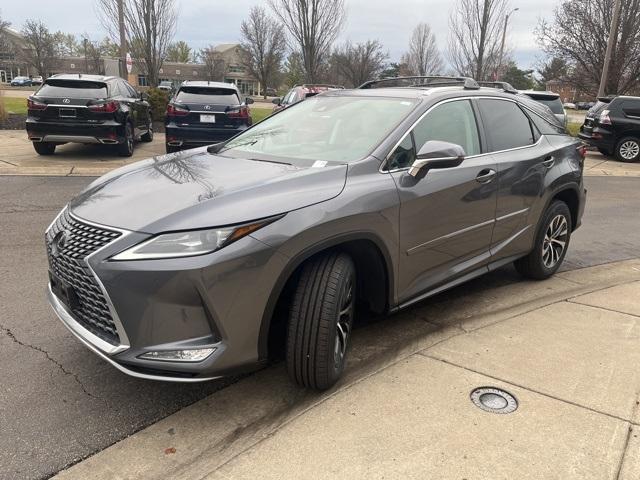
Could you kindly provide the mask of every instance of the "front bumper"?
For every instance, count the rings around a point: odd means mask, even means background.
[[[69,143],[98,144],[114,144],[123,143],[125,139],[123,134],[123,130],[121,125],[115,122],[106,122],[98,124],[91,124],[75,122],[73,123],[66,123],[38,121],[31,118],[27,118],[26,125],[27,134],[30,140],[36,142]]]
[[[267,359],[260,357],[261,328],[264,314],[278,276],[286,263],[286,258],[267,245],[248,236],[212,254],[176,259],[125,261],[108,261],[112,255],[149,237],[145,234],[130,232],[87,258],[88,265],[101,286],[117,321],[125,334],[126,342],[117,346],[100,338],[84,327],[49,286],[48,295],[51,306],[64,325],[88,348],[122,372],[142,379],[182,382],[206,381],[254,369]],[[139,357],[147,352],[192,349],[194,348],[214,348],[214,353],[198,363],[147,359]]]

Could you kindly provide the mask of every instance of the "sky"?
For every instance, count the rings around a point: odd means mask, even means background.
[[[347,21],[338,41],[358,42],[373,39],[379,40],[389,54],[391,61],[397,61],[407,48],[412,29],[418,22],[426,22],[431,26],[441,50],[445,54],[448,34],[448,18],[454,2],[442,0],[345,0],[347,11]],[[176,0],[179,11],[179,18],[175,40],[184,40],[197,50],[211,44],[238,42],[240,22],[246,18],[251,7],[261,4],[268,9],[266,2],[251,0]],[[60,0],[53,2],[2,2],[0,9],[1,16],[7,21],[11,22],[14,29],[19,30],[26,19],[42,20],[53,32],[58,30],[79,35],[85,33],[97,40],[105,36],[95,12],[93,0]],[[510,0],[511,7],[520,9],[512,15],[507,37],[507,46],[511,48],[514,58],[521,68],[534,68],[545,57],[537,45],[534,30],[540,18],[551,18],[554,8],[561,0]]]

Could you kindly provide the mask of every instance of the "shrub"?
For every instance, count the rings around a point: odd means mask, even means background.
[[[150,88],[147,92],[149,97],[148,102],[150,103],[152,115],[152,119],[155,121],[164,121],[166,110],[167,105],[169,100],[169,96],[167,91],[155,88]]]
[[[0,124],[4,124],[8,118],[8,114],[5,107],[2,92],[0,92]]]

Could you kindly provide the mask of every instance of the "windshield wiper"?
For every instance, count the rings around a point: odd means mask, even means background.
[[[284,128],[280,127],[277,127],[254,134],[253,134],[249,140],[224,148],[230,140],[224,142],[209,146],[206,150],[210,153],[218,154],[229,149],[243,146],[252,145],[258,142],[262,137],[270,136],[284,132]]]
[[[294,165],[293,164],[286,162],[271,160],[262,159],[252,158],[248,158],[248,160],[263,162],[286,165],[290,166]]]

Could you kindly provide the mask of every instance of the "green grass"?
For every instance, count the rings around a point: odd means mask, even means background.
[[[575,137],[578,135],[580,128],[582,125],[582,123],[574,122],[569,122],[567,126],[567,131],[568,129],[569,134]]]
[[[254,123],[256,123],[262,120],[267,117],[271,114],[272,110],[271,108],[263,108],[251,107],[251,115]]]
[[[7,113],[20,114],[26,115],[27,111],[27,107],[26,98],[5,97],[3,95],[0,100],[3,104],[7,112]]]

